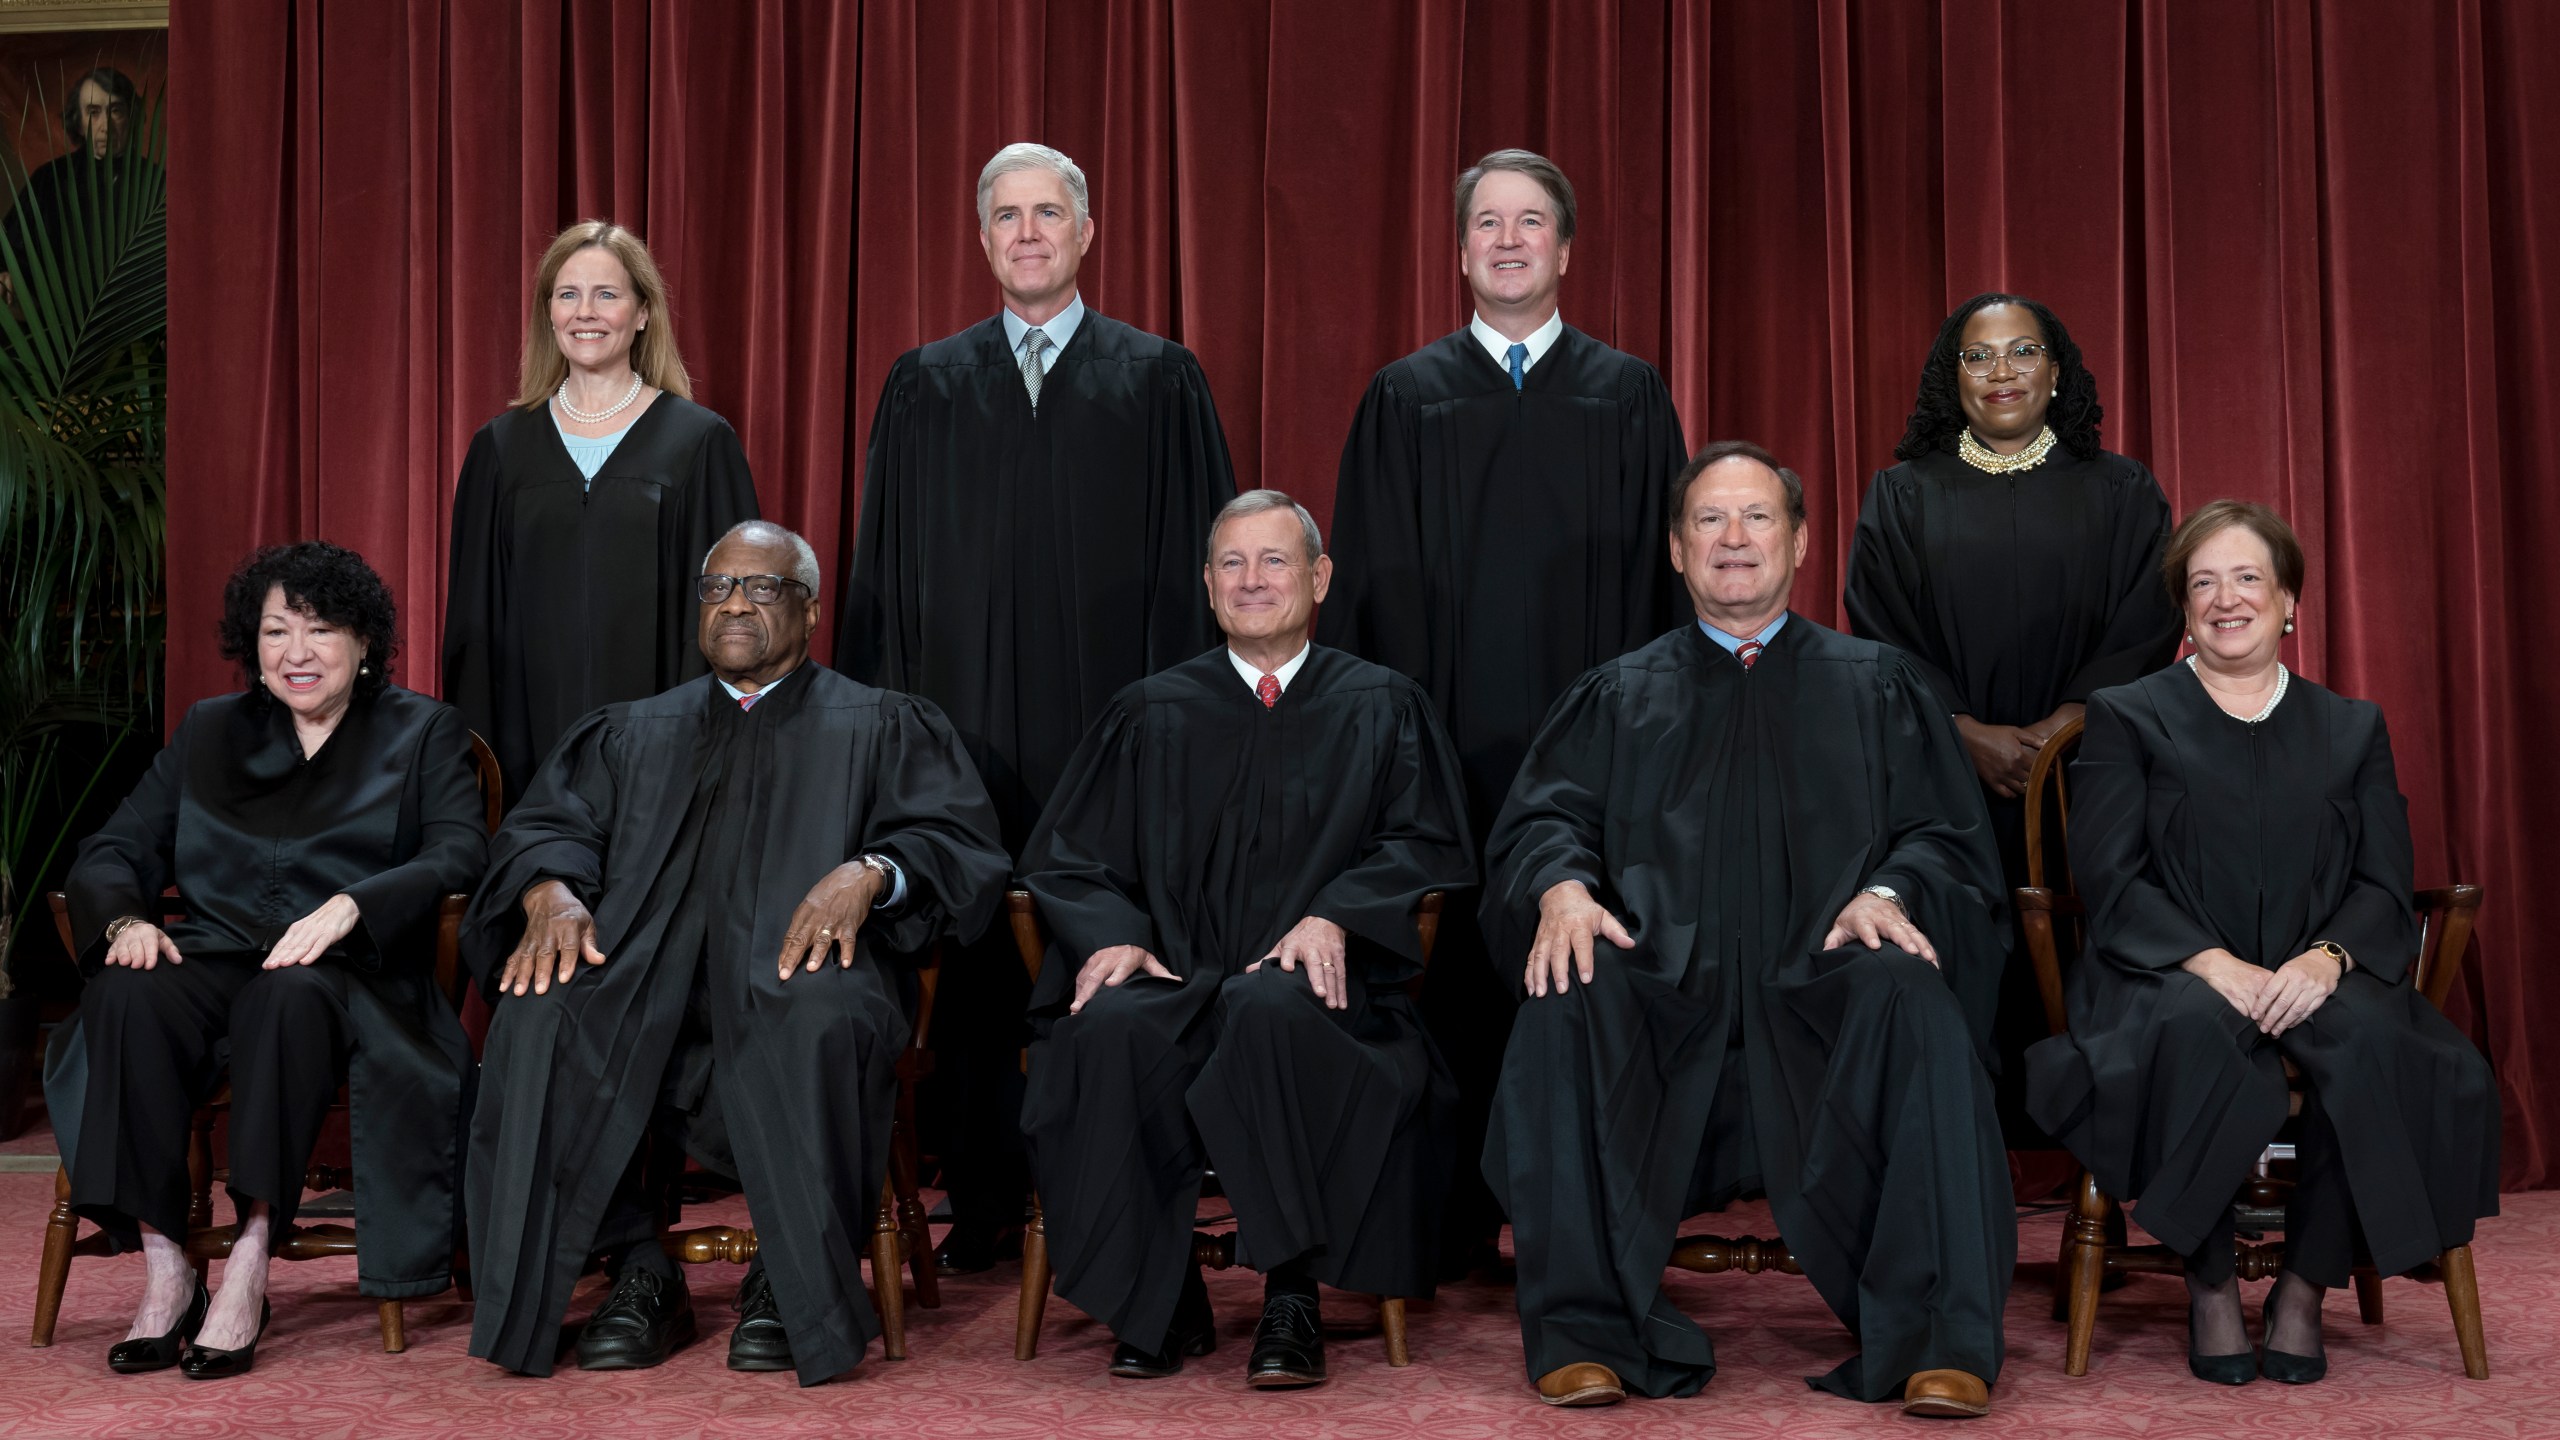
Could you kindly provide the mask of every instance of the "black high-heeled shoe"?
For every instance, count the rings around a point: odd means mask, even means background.
[[[209,1308],[209,1293],[201,1277],[194,1279],[194,1293],[188,1308],[169,1332],[159,1336],[130,1338],[114,1344],[107,1355],[110,1370],[122,1374],[148,1373],[173,1367],[181,1363],[184,1348],[202,1326]]]
[[[258,1330],[248,1345],[235,1349],[221,1349],[199,1345],[190,1345],[180,1363],[181,1372],[189,1379],[203,1380],[225,1378],[248,1373],[254,1367],[256,1347],[271,1318],[271,1303],[262,1299]]]
[[[2233,1386],[2249,1383],[2257,1376],[2258,1364],[2254,1351],[2246,1350],[2232,1354],[2207,1356],[2197,1352],[2195,1339],[2199,1326],[2197,1320],[2197,1302],[2190,1297],[2190,1341],[2188,1361],[2191,1373],[2198,1379],[2211,1383]]]
[[[2305,1356],[2277,1350],[2270,1343],[2262,1348],[2258,1372],[2271,1380],[2296,1385],[2315,1383],[2325,1378],[2327,1363],[2325,1354]],[[2270,1338],[2279,1293],[2293,1277],[2284,1273],[2271,1288],[2262,1311],[2262,1324]]]

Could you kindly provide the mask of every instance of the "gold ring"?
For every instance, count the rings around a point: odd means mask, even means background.
[[[831,935],[831,928],[827,927],[822,927],[817,934],[822,937],[826,937]]]

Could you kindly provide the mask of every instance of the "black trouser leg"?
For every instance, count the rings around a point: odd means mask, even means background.
[[[234,999],[231,1016],[231,1104],[228,1148],[229,1188],[245,1222],[252,1202],[267,1201],[279,1231],[297,1214],[310,1157],[337,1090],[348,1047],[347,976],[314,965],[259,971]]]
[[[2297,1143],[2297,1179],[2286,1208],[2285,1267],[2309,1283],[2325,1288],[2339,1288],[2349,1283],[2359,1243],[2358,1221],[2340,1151],[2337,1130],[2315,1090],[2306,1091]]]
[[[184,1242],[191,1197],[186,1151],[191,1117],[219,1080],[215,1049],[227,1026],[234,996],[259,972],[247,958],[200,956],[184,963],[161,962],[149,972],[109,966],[87,982],[80,1014],[90,1064],[81,1130],[72,1157],[72,1202],[77,1212],[122,1235],[137,1223]]]
[[[2187,1277],[2202,1287],[2217,1289],[2230,1280],[2236,1270],[2236,1226],[2231,1206],[2227,1203],[2196,1249],[2184,1255]]]
[[[660,1213],[648,1172],[651,1143],[646,1137],[631,1156],[608,1201],[597,1230],[595,1249],[609,1275],[619,1276],[628,1265],[670,1280],[678,1276],[678,1267],[659,1242]]]

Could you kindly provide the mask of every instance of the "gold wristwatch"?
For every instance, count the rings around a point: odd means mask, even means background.
[[[2342,946],[2327,940],[2312,941],[2312,948],[2323,953],[2338,963],[2342,975],[2352,968],[2353,963],[2350,955]]]
[[[144,917],[129,914],[114,918],[104,928],[102,937],[110,947],[128,930],[136,925],[146,923]]]

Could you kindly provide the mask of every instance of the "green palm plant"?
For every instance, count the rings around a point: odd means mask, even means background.
[[[9,175],[19,199],[0,228],[0,269],[8,278],[0,308],[0,997],[8,994],[11,943],[33,917],[36,883],[62,852],[76,818],[120,751],[155,725],[163,634],[167,287],[163,137],[156,104],[131,119],[124,154],[71,168],[49,185]],[[52,123],[40,93],[20,125]]]

